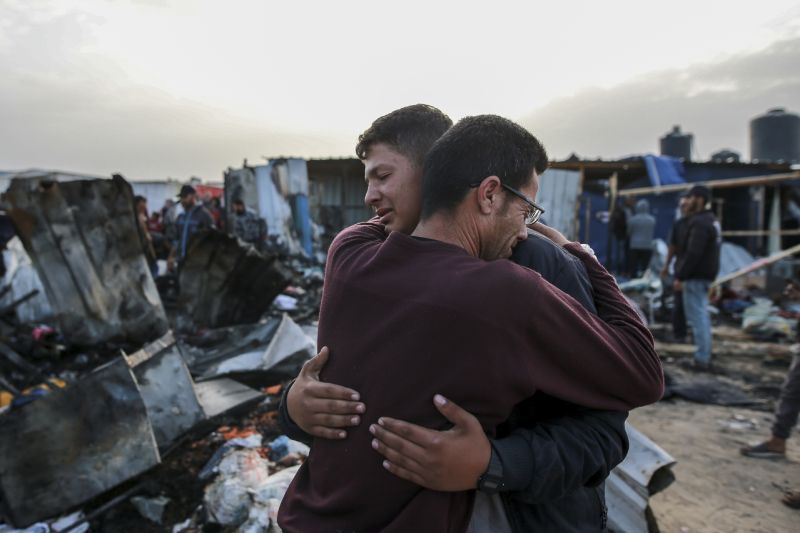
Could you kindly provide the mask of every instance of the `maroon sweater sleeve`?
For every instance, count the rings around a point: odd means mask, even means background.
[[[583,262],[590,277],[598,315],[590,313],[574,299],[547,283],[536,274],[539,282],[527,285],[531,289],[516,294],[513,307],[520,309],[531,309],[531,301],[536,303],[534,315],[519,313],[527,328],[528,343],[537,347],[532,358],[526,358],[524,364],[537,388],[550,395],[591,408],[625,411],[658,401],[663,394],[664,385],[661,361],[655,350],[652,335],[625,299],[612,276],[590,255],[577,244],[571,243],[564,247]]]

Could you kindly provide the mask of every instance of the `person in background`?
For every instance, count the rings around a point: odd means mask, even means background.
[[[613,237],[614,251],[614,259],[609,266],[614,271],[620,275],[626,274],[628,270],[627,265],[628,249],[628,228],[627,230],[628,212],[623,199],[619,199],[611,217],[611,229]]]
[[[207,202],[208,210],[211,215],[215,225],[215,227],[221,230],[224,230],[224,211],[222,208],[221,201],[219,197],[213,197]]]
[[[242,240],[259,248],[263,246],[267,231],[266,222],[261,218],[251,209],[247,209],[242,198],[238,197],[232,201],[233,213],[233,233]]]
[[[171,198],[165,199],[165,201],[160,211],[161,219],[162,223],[165,227],[175,222],[177,215],[177,211],[175,202]]]
[[[783,385],[775,413],[775,419],[771,431],[770,439],[757,444],[741,448],[740,453],[748,457],[759,458],[786,458],[786,443],[790,436],[792,429],[796,426],[800,412],[800,343],[799,343],[792,346],[793,355],[792,362]],[[800,509],[800,490],[786,492],[782,500],[784,504],[794,509]],[[800,286],[797,281],[789,281],[784,292],[787,298],[794,301],[800,301]],[[800,332],[797,340],[800,342]]]
[[[135,212],[137,217],[137,221],[139,225],[140,233],[143,239],[143,245],[147,262],[152,275],[155,278],[158,274],[157,260],[153,240],[148,227],[148,217],[147,200],[143,196],[137,195],[134,199]]]
[[[629,248],[632,258],[632,272],[635,277],[640,277],[647,271],[650,261],[652,253],[652,247],[655,225],[655,218],[649,213],[649,202],[645,199],[641,199],[636,204],[636,214],[629,218],[627,225],[627,233],[629,241]]]
[[[167,267],[170,272],[174,271],[177,265],[185,256],[190,238],[200,230],[215,228],[213,220],[207,209],[197,202],[197,192],[191,185],[183,185],[178,196],[184,211],[177,218],[175,223],[171,227],[171,235],[169,236],[172,246],[167,263]]]
[[[153,211],[147,221],[147,228],[150,233],[163,233],[163,226],[161,221],[161,217],[159,212]]]
[[[687,229],[688,203],[688,198],[687,194],[682,194],[679,199],[679,203],[676,215],[676,219],[673,223],[670,234],[669,239],[668,251],[665,263],[660,273],[661,279],[666,279],[670,274],[672,260],[677,257],[679,250],[679,243],[685,242],[685,233]],[[686,342],[687,330],[686,318],[683,305],[683,291],[673,290],[672,326],[673,330],[673,339],[677,342],[682,343]]]
[[[718,274],[721,239],[721,228],[713,213],[707,206],[710,200],[710,189],[701,185],[694,185],[687,195],[687,210],[689,214],[686,224],[686,231],[683,242],[678,242],[676,247],[678,251],[675,269],[674,291],[683,291],[683,300],[685,315],[692,329],[696,349],[692,368],[699,370],[709,370],[711,365],[711,347],[712,341],[710,316],[708,309],[708,294],[710,286]]]

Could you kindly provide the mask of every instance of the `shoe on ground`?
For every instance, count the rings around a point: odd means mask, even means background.
[[[772,459],[785,458],[785,452],[774,451],[768,447],[766,441],[758,444],[741,448],[740,451],[742,455],[753,458]]]
[[[782,503],[787,506],[793,509],[800,509],[800,491],[787,491],[784,495],[782,499]]]
[[[712,363],[701,363],[696,360],[692,359],[690,360],[684,360],[681,362],[681,366],[689,370],[697,372],[714,372],[714,368]]]

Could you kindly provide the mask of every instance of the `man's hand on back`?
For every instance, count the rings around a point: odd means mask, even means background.
[[[287,407],[290,418],[305,432],[315,437],[331,439],[342,439],[347,436],[343,428],[355,426],[361,422],[360,415],[365,412],[365,405],[359,401],[359,394],[354,390],[334,384],[320,382],[319,375],[329,357],[328,347],[323,347],[318,355],[306,362],[287,394]]]
[[[386,417],[379,418],[379,423],[370,426],[370,432],[375,436],[372,445],[385,458],[384,467],[395,475],[429,489],[441,491],[458,491],[475,489],[479,478],[487,469],[491,455],[491,446],[478,420],[472,415],[438,394],[434,399],[434,405],[455,427],[445,431],[437,431],[406,422]]]
[[[530,229],[539,233],[553,241],[556,245],[563,246],[571,242],[562,234],[557,230],[551,227],[545,225],[540,222],[538,222],[528,227],[531,228]]]

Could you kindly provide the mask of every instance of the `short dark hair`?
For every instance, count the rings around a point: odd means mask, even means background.
[[[145,197],[140,195],[136,195],[134,198],[134,205],[137,205],[142,202],[146,202],[147,201]]]
[[[371,126],[360,135],[355,150],[358,157],[362,160],[366,159],[371,146],[378,143],[385,143],[414,162],[418,167],[422,168],[426,155],[438,138],[452,126],[453,122],[448,116],[438,109],[432,106],[424,104],[416,104],[398,109],[380,117],[373,122]]]
[[[463,199],[470,187],[493,175],[498,177],[508,186],[519,188],[527,184],[534,170],[540,175],[548,167],[548,157],[542,144],[528,131],[510,120],[494,115],[479,115],[462,119],[439,139],[430,151],[424,164],[422,184],[423,205],[421,215],[423,220],[438,211],[452,211]]]

